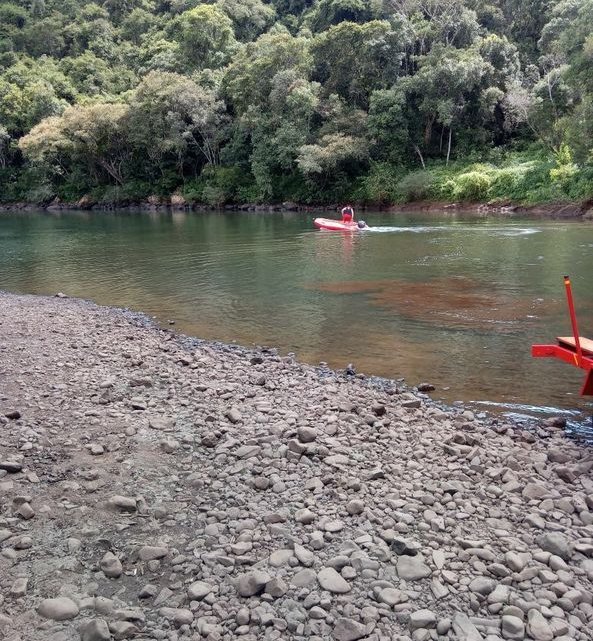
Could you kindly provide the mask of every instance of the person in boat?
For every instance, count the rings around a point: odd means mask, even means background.
[[[350,223],[354,221],[354,211],[352,207],[350,206],[346,206],[341,210],[342,218],[342,222],[346,223]]]

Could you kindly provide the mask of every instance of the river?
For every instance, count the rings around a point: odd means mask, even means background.
[[[554,342],[555,336],[571,334],[562,278],[565,273],[571,276],[582,335],[593,337],[593,223],[497,218],[478,216],[364,213],[371,230],[350,235],[313,229],[312,214],[208,213],[53,213],[0,213],[0,289],[22,293],[53,294],[58,292],[146,312],[165,325],[174,320],[177,330],[203,338],[279,347],[282,353],[294,352],[300,360],[342,368],[352,362],[359,372],[404,379],[411,385],[427,381],[437,386],[433,398],[471,403],[478,409],[500,409],[517,415],[563,411],[578,421],[593,411],[593,405],[578,396],[583,373],[557,361],[530,358],[530,345],[535,342]]]

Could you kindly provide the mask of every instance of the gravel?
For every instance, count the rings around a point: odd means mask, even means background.
[[[154,326],[143,316],[74,299],[0,295],[0,637],[9,641],[102,641],[131,638],[162,641],[301,640],[433,641],[523,639],[538,641],[591,641],[593,622],[593,452],[566,437],[560,427],[543,422],[533,435],[500,418],[477,415],[463,407],[443,407],[402,384],[303,365],[268,348],[243,348],[191,339]]]

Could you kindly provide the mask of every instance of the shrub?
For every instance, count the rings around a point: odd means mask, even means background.
[[[430,198],[433,194],[433,190],[435,185],[435,176],[429,171],[423,170],[410,173],[397,184],[397,194],[403,202],[408,202]]]
[[[472,171],[459,175],[455,180],[454,197],[461,200],[482,200],[486,198],[492,184],[491,178],[485,173],[477,171]]]

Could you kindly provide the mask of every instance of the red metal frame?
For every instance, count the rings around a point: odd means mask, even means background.
[[[581,395],[593,395],[593,355],[583,354],[574,305],[570,280],[568,276],[564,276],[564,281],[575,344],[574,348],[566,343],[555,345],[532,345],[531,352],[533,357],[550,357],[559,359],[575,367],[585,370],[587,374],[581,391]]]

